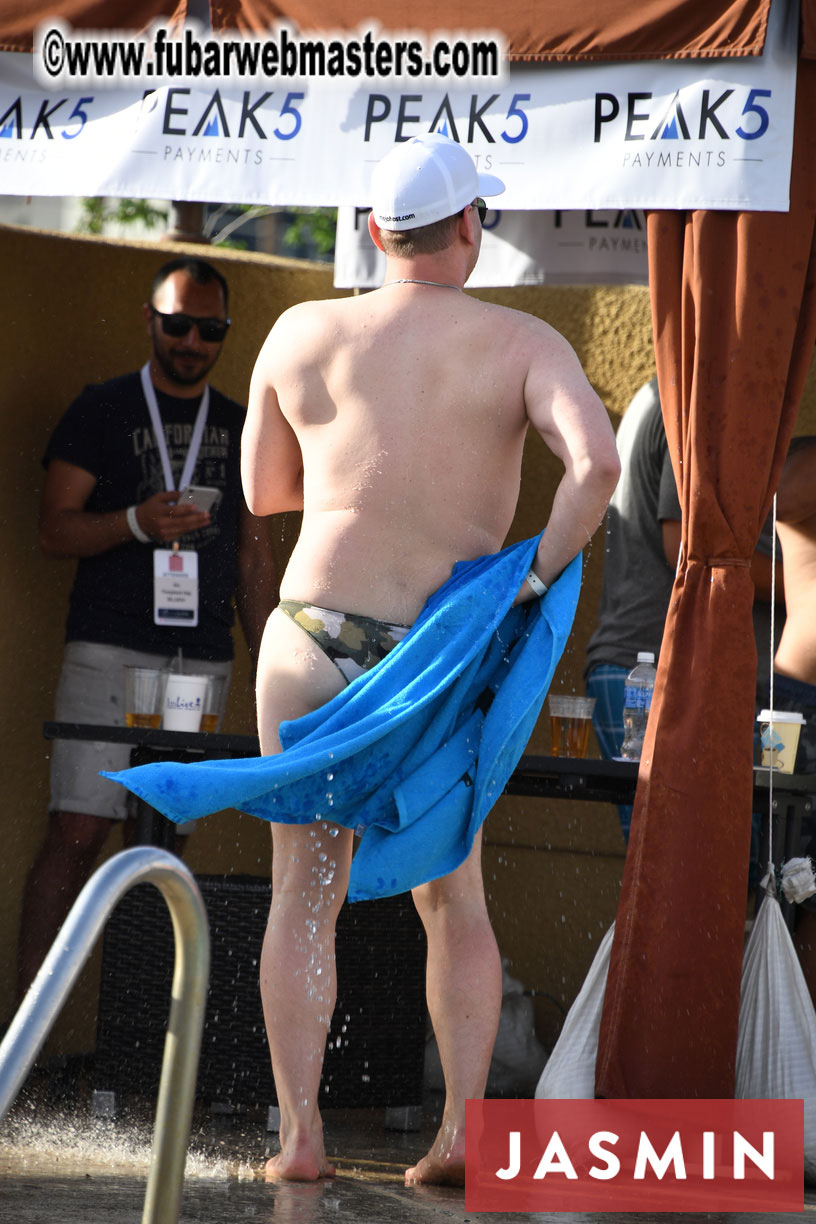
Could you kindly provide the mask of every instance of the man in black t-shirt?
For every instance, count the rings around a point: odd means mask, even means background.
[[[215,268],[201,259],[175,259],[158,270],[143,312],[152,352],[144,369],[83,390],[57,425],[42,459],[46,468],[39,527],[40,545],[47,556],[78,560],[67,619],[65,657],[56,696],[57,721],[123,725],[125,666],[164,668],[181,653],[185,670],[224,678],[222,708],[231,669],[234,599],[250,652],[255,657],[266,619],[276,601],[278,580],[268,523],[249,514],[240,487],[240,441],[246,409],[207,385],[229,327],[227,282]],[[19,990],[25,992],[116,821],[125,821],[126,843],[133,825],[121,788],[98,776],[100,769],[127,768],[130,749],[124,745],[62,740],[53,745],[49,828],[25,888],[20,937]],[[182,601],[169,597],[158,574],[162,552],[178,547],[177,560],[190,575]],[[217,502],[209,513],[179,500],[179,490],[196,485],[216,490]]]

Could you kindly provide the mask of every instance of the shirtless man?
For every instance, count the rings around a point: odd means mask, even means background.
[[[785,578],[786,623],[773,660],[775,676],[786,677],[813,688],[809,703],[816,706],[816,633],[814,629],[814,607],[816,603],[816,437],[793,439],[781,477],[777,497],[777,530],[783,555]],[[814,743],[810,765],[816,768],[816,743]]]
[[[797,773],[816,773],[816,630],[814,626],[814,607],[816,603],[816,436],[792,440],[777,492],[777,531],[783,556],[786,621],[774,658],[774,708],[785,710],[796,710],[804,714],[807,723],[802,729],[795,768]],[[794,941],[811,995],[816,1003],[816,906],[811,899],[797,907]],[[812,832],[804,851],[816,859],[816,833]]]
[[[372,649],[364,667],[395,643],[459,560],[499,551],[515,514],[525,433],[531,423],[565,467],[533,569],[538,581],[549,585],[584,546],[602,518],[620,469],[609,419],[566,340],[537,318],[466,297],[461,291],[479,255],[483,196],[500,193],[503,183],[478,173],[467,151],[443,136],[431,135],[400,144],[375,170],[370,233],[387,258],[386,283],[371,295],[300,304],[280,316],[261,351],[253,376],[243,446],[243,487],[252,512],[262,515],[303,508],[303,526],[262,641],[256,693],[262,753],[279,752],[279,723],[306,714],[336,696],[355,672],[336,634],[338,620],[355,623]],[[313,1180],[334,1173],[325,1154],[317,1100],[325,1042],[335,1001],[334,926],[346,891],[354,832],[321,820],[307,826],[273,824],[273,899],[261,964],[261,986],[281,1119],[281,1152],[266,1165],[271,1178]],[[465,1100],[483,1097],[501,1002],[501,966],[485,905],[478,836],[470,857],[451,875],[414,888],[413,897],[428,937],[427,998],[444,1068],[446,1101],[441,1128],[428,1154],[406,1173],[406,1181],[463,1183]],[[328,850],[336,868],[330,882],[319,869]],[[527,582],[518,599],[536,598]],[[342,614],[320,621],[326,608]]]

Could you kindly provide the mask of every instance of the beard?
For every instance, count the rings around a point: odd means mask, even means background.
[[[171,381],[184,387],[196,384],[209,373],[218,357],[218,352],[211,358],[207,355],[195,353],[188,350],[175,350],[169,346],[165,349],[154,341],[153,348],[155,358],[166,377]]]

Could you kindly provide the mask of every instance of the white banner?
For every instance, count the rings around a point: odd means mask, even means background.
[[[191,77],[149,92],[137,84],[105,82],[75,90],[39,85],[29,54],[0,53],[0,193],[15,195],[103,195],[297,206],[368,204],[371,168],[396,142],[430,130],[443,130],[468,147],[482,168],[501,175],[508,188],[500,204],[508,210],[658,207],[787,210],[796,76],[796,6],[774,1],[765,54],[760,58],[524,67],[511,69],[506,81],[447,84],[434,77],[384,87],[341,79],[296,81],[281,75],[215,83]]]
[[[648,284],[648,266],[645,217],[641,209],[616,210],[550,211],[523,211],[489,210],[482,228],[482,243],[479,261],[467,284],[468,289],[531,284]],[[370,239],[367,224],[369,209],[342,207],[338,211],[333,284],[339,288],[377,288],[384,282],[385,258]]]

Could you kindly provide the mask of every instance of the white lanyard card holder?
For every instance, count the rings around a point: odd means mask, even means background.
[[[195,628],[198,624],[199,608],[198,553],[192,550],[154,549],[154,624],[176,628]]]

